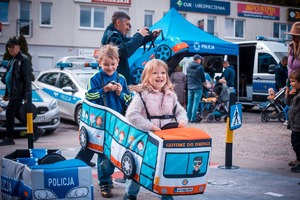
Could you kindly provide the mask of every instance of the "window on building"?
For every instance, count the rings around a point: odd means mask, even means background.
[[[285,34],[285,32],[289,32],[289,31],[291,28],[292,24],[286,24],[278,23],[274,23],[273,30],[273,37],[287,40],[292,40],[291,35]]]
[[[29,1],[20,1],[20,11],[19,15],[20,17],[18,21],[18,35],[24,34],[22,35],[26,36],[31,36],[32,34],[32,21],[30,19],[30,10],[31,2]]]
[[[144,25],[145,27],[149,27],[153,25],[153,23],[154,11],[145,11],[144,18]]]
[[[87,28],[104,28],[105,22],[105,8],[101,7],[95,7],[81,6],[80,9],[80,27]]]
[[[40,17],[41,15],[40,23],[41,25],[45,25],[47,26],[52,25],[52,19],[51,21],[52,13],[52,3],[45,2],[41,2],[41,13]]]
[[[9,3],[8,0],[0,0],[0,21],[3,23],[8,23],[8,7]]]
[[[213,16],[208,16],[207,23],[207,32],[211,34],[211,35],[215,35],[215,17]]]
[[[243,20],[227,18],[225,20],[225,31],[226,37],[244,38],[244,22]]]

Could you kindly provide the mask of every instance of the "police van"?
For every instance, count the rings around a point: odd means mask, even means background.
[[[286,57],[288,53],[288,45],[282,40],[274,38],[259,36],[258,35],[255,41],[246,41],[235,43],[239,45],[239,56],[231,56],[225,57],[229,62],[230,64],[234,66],[236,73],[236,86],[238,101],[242,103],[245,108],[251,108],[258,103],[263,102],[267,100],[268,92],[268,88],[273,88],[276,92],[275,81],[275,75],[274,73],[277,65],[285,55]]]

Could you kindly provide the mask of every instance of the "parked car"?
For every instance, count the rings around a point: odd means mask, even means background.
[[[35,82],[41,89],[53,98],[57,99],[61,118],[71,120],[78,124],[80,120],[80,115],[82,108],[82,102],[85,96],[85,92],[87,91],[87,84],[90,77],[98,71],[99,64],[98,64],[96,59],[92,57],[78,56],[68,56],[60,59],[57,63],[54,68],[41,72],[36,79]]]
[[[45,129],[47,133],[51,133],[55,131],[58,127],[60,123],[60,118],[57,100],[52,98],[48,95],[46,94],[33,83],[32,84],[32,103],[36,106],[37,110],[37,115],[34,121],[39,127]],[[6,131],[6,108],[8,104],[8,101],[5,101],[1,98],[4,96],[5,92],[5,86],[1,81],[0,83],[0,105],[3,109],[3,110],[0,114],[0,131]],[[27,130],[27,126],[23,124],[21,124],[16,118],[15,123],[15,130],[18,131],[23,131]]]

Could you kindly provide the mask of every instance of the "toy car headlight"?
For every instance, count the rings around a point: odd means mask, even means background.
[[[44,189],[37,189],[39,190],[35,190],[34,193],[34,197],[39,200],[55,199],[57,199],[57,196],[52,191]]]
[[[73,189],[68,193],[66,198],[80,198],[84,197],[88,195],[89,191],[87,187],[78,187]]]
[[[57,106],[57,101],[55,100],[53,100],[50,105],[51,106],[49,106],[51,110],[52,110],[56,109],[58,105]]]

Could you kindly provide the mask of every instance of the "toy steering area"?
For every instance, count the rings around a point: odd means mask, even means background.
[[[111,109],[106,107],[94,104],[85,100],[82,107],[82,114],[79,129],[79,137],[81,146],[89,149],[95,152],[104,153],[114,164],[119,169],[123,172],[126,178],[134,180],[147,189],[155,193],[163,195],[181,195],[200,194],[204,193],[207,182],[207,175],[210,158],[211,148],[211,138],[207,133],[199,129],[190,127],[188,128],[173,128],[155,132],[148,132],[140,130],[129,123],[125,117]],[[97,123],[96,118],[101,117],[102,121]]]

